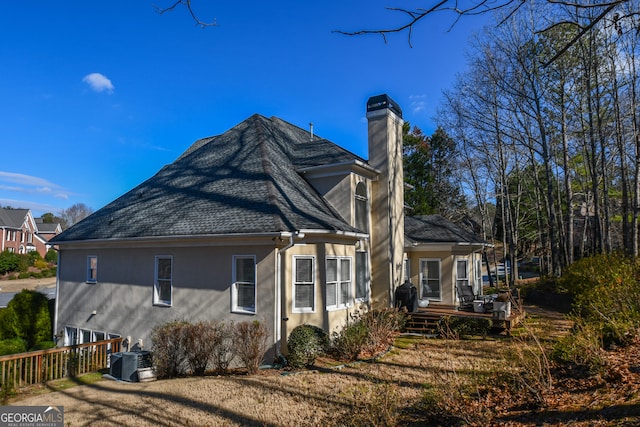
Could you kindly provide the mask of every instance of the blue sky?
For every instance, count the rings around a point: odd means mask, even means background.
[[[255,113],[279,117],[305,129],[313,121],[315,133],[367,158],[365,104],[368,97],[386,92],[402,106],[405,119],[430,133],[435,127],[433,119],[442,91],[452,85],[455,74],[464,70],[468,36],[482,26],[483,18],[466,18],[448,33],[453,15],[435,15],[414,30],[412,49],[405,34],[390,36],[386,45],[380,36],[347,37],[331,31],[390,26],[402,16],[385,10],[385,6],[424,5],[421,1],[364,0],[309,2],[212,2],[208,0],[192,0],[202,20],[216,20],[218,27],[197,28],[184,8],[160,15],[152,5],[168,6],[173,0],[77,2],[17,1],[4,3],[0,17],[0,135],[3,160],[0,165],[0,205],[32,209],[36,217],[47,212],[58,213],[76,203],[84,203],[96,210],[156,173],[162,166],[172,162],[197,139],[221,133]]]

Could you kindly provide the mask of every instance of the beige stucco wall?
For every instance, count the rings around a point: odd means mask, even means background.
[[[288,249],[282,254],[283,276],[283,306],[282,310],[283,324],[283,338],[288,336],[291,331],[298,325],[307,324],[319,327],[330,333],[345,325],[349,317],[349,314],[362,307],[360,303],[352,303],[350,307],[331,310],[326,310],[326,258],[331,256],[350,257],[352,261],[351,277],[352,287],[352,298],[355,294],[355,255],[356,249],[355,245],[336,242],[332,243],[326,243],[309,238],[304,244],[298,244]],[[314,277],[315,287],[314,298],[315,304],[313,312],[295,313],[293,305],[293,265],[295,256],[314,256]],[[282,351],[286,354],[286,337],[282,344]]]
[[[125,337],[131,336],[133,344],[142,338],[145,349],[151,347],[150,332],[153,327],[168,321],[185,319],[189,321],[210,320],[240,321],[258,319],[264,321],[272,332],[274,323],[275,254],[274,246],[237,246],[232,249],[212,246],[148,248],[111,249],[105,248],[87,250],[79,249],[61,249],[60,258],[58,286],[56,332],[60,332],[66,325],[96,331],[120,334]],[[231,291],[233,255],[255,255],[257,266],[257,306],[255,315],[231,313]],[[154,275],[156,255],[171,255],[173,259],[172,283],[173,287],[172,307],[153,306]],[[98,257],[97,284],[86,283],[86,257],[93,254]]]
[[[371,213],[372,279],[372,298],[380,306],[389,306],[392,302],[394,289],[401,284],[404,247],[404,186],[402,156],[402,132],[403,120],[389,109],[367,112],[369,144],[369,164],[381,172],[378,180],[372,183]]]
[[[452,249],[428,250],[425,249],[409,251],[406,255],[410,263],[410,280],[419,290],[420,286],[420,259],[439,259],[441,270],[441,301],[431,300],[429,305],[458,305],[456,294],[455,284],[456,276],[456,259],[464,259],[468,260],[469,274],[469,280],[472,285],[476,283],[475,264],[476,260],[480,259],[480,253],[473,253],[463,247],[450,248]],[[476,290],[479,295],[481,288]]]

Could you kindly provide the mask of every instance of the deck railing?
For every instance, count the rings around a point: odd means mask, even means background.
[[[115,338],[107,340],[57,348],[29,352],[10,355],[0,356],[0,388],[19,388],[34,384],[42,383],[50,380],[80,375],[90,372],[97,371],[108,367],[110,354],[120,351],[123,338]]]

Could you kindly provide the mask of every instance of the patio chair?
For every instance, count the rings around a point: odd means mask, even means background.
[[[458,294],[459,304],[458,310],[469,311],[474,311],[474,300],[479,299],[474,293],[473,289],[470,285],[459,282],[456,282],[456,286]]]

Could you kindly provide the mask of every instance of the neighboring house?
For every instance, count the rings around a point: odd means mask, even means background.
[[[62,231],[59,224],[46,224],[42,222],[41,218],[34,218],[29,209],[22,209],[0,208],[0,227],[2,240],[0,244],[0,251],[6,250],[20,254],[24,254],[33,251],[38,251],[40,255],[44,258],[50,246],[47,241]]]
[[[239,321],[262,320],[272,333],[273,355],[286,350],[286,337],[298,324],[313,324],[329,332],[343,325],[355,310],[369,305],[390,306],[395,288],[402,283],[405,246],[402,153],[402,111],[387,95],[371,97],[367,104],[369,161],[363,159],[333,143],[275,117],[252,116],[223,134],[197,141],[174,162],[143,183],[52,239],[59,251],[55,330],[66,345],[96,340],[108,336],[126,336],[130,343],[148,347],[152,327],[174,319]]]
[[[405,267],[406,274],[418,289],[418,298],[430,301],[428,305],[457,306],[459,302],[456,290],[456,282],[471,285],[476,295],[482,295],[482,251],[488,244],[469,232],[452,223],[439,215],[425,215],[427,216],[405,217],[405,248],[406,252]]]

